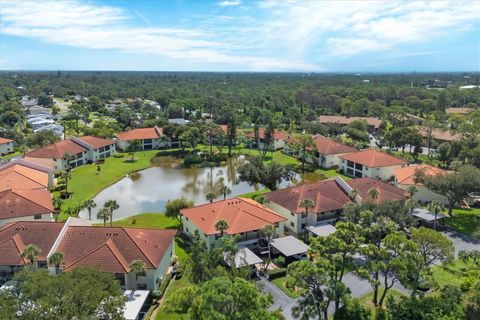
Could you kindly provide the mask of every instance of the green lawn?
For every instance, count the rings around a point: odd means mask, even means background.
[[[268,189],[262,189],[260,190],[251,192],[240,195],[238,196],[240,197],[254,199],[260,195],[270,192],[270,190]]]
[[[272,280],[272,283],[278,287],[283,292],[288,296],[292,298],[296,298],[300,297],[300,293],[295,291],[293,291],[288,288],[287,289],[286,283],[289,277],[287,276],[283,276],[285,277],[282,277]]]
[[[143,214],[136,215],[120,220],[113,222],[113,226],[125,226],[139,228],[147,228],[170,229],[175,229],[179,228],[180,224],[176,219],[171,218],[167,217],[163,214],[159,213],[141,213]]]
[[[375,308],[372,302],[373,296],[373,291],[359,298],[360,302],[365,306],[371,309],[372,312],[375,312]],[[388,297],[391,296],[395,298],[396,299],[401,297],[405,295],[404,294],[394,289],[393,289],[388,290],[388,291],[384,301],[384,306],[386,302]],[[378,295],[378,300],[380,300],[380,298],[383,293],[383,289],[380,289]]]
[[[466,267],[462,260],[456,260],[450,265],[440,266],[436,266],[432,268],[433,277],[440,287],[444,286],[448,284],[459,286],[463,282],[464,278],[463,274],[462,269]]]
[[[480,239],[480,218],[477,218],[478,215],[480,215],[480,208],[473,209],[453,209],[453,217],[446,218],[446,223],[451,227],[456,230],[460,232],[468,235],[475,238]]]
[[[155,318],[157,320],[163,320],[167,319],[172,320],[185,320],[189,319],[188,314],[172,313],[166,312],[164,307],[162,303],[167,299],[177,290],[181,288],[189,286],[191,284],[186,276],[178,280],[172,280],[169,285],[162,300],[159,310]]]
[[[337,177],[335,176],[340,176],[342,179],[346,180],[350,180],[352,178],[339,173],[337,173],[336,169],[318,169],[313,173],[324,176],[327,179]]]
[[[79,205],[87,199],[93,198],[99,192],[127,175],[127,174],[150,167],[150,161],[159,150],[150,150],[135,153],[135,161],[131,162],[128,154],[121,158],[110,157],[106,159],[104,164],[99,165],[101,170],[97,172],[97,164],[87,164],[74,169],[68,184],[69,190],[72,194],[71,198],[65,201],[62,208],[67,208],[73,205]]]

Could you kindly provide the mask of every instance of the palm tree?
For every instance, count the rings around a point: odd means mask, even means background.
[[[145,263],[141,260],[134,260],[130,263],[129,268],[130,266],[130,272],[134,272],[135,276],[135,280],[137,283],[139,275],[140,276],[145,275],[146,271]]]
[[[271,261],[271,240],[275,234],[276,232],[276,228],[274,225],[268,224],[261,230],[261,232],[266,239],[267,240],[268,250],[268,255],[267,262],[264,269],[266,272],[268,269],[268,267]]]
[[[48,263],[55,266],[55,274],[58,274],[60,271],[60,266],[64,261],[64,256],[62,252],[56,252],[50,256],[48,260]]]
[[[136,152],[141,149],[142,146],[140,140],[135,139],[135,140],[130,141],[129,145],[128,146],[126,151],[130,153],[131,157],[131,161],[135,160],[134,159],[135,153]]]
[[[370,188],[367,192],[371,198],[374,203],[377,198],[378,198],[379,194],[379,190],[376,188]]]
[[[224,200],[225,200],[227,195],[231,194],[232,191],[231,190],[228,186],[224,186],[221,188],[221,192],[223,195]]]
[[[352,189],[349,195],[351,199],[351,200],[355,202],[357,197],[358,197],[359,193],[358,190],[354,189]]]
[[[64,156],[65,166],[65,171],[70,171],[71,169],[71,163],[75,158],[76,157],[72,154],[67,152]]]
[[[37,246],[33,244],[28,244],[24,249],[21,255],[21,257],[30,261],[30,266],[31,264],[32,268],[34,263],[41,251],[38,246]]]
[[[225,254],[225,259],[230,266],[232,271],[232,273],[234,273],[236,269],[236,265],[235,261],[240,249],[237,243],[238,243],[240,237],[237,233],[237,235],[230,237],[225,237],[221,239],[221,241],[222,249]]]
[[[408,199],[405,203],[405,207],[409,210],[410,214],[412,214],[414,209],[417,205],[417,202],[413,199],[409,198],[411,199]]]
[[[407,191],[409,194],[411,199],[413,197],[418,190],[416,186],[415,185],[411,185],[407,187]]]
[[[205,196],[207,200],[211,203],[213,202],[213,201],[217,196],[214,192],[210,191],[211,192],[208,192]]]
[[[315,208],[315,203],[312,199],[306,198],[300,202],[299,207],[304,208],[305,210],[305,214],[308,215],[308,210],[311,209]]]
[[[25,157],[26,152],[28,151],[28,147],[26,145],[22,144],[23,145],[20,145],[18,149],[21,154]]]
[[[116,200],[109,200],[105,202],[104,207],[109,211],[110,225],[111,227],[113,223],[113,212],[118,209],[120,207]]]
[[[442,204],[436,200],[433,200],[428,206],[428,210],[433,213],[434,213],[434,230],[436,230],[437,220],[437,218],[438,214],[445,210]]]
[[[67,195],[67,197],[69,196],[68,187],[68,180],[71,179],[71,172],[68,170],[61,172],[60,177],[64,180],[65,184],[65,191]]]
[[[110,212],[108,208],[104,207],[98,211],[97,216],[98,219],[103,219],[104,225],[105,226],[106,226],[107,220],[110,214]]]
[[[93,199],[89,199],[85,201],[84,200],[82,207],[88,210],[89,216],[89,220],[91,220],[91,210],[97,206],[94,200]]]
[[[227,221],[222,219],[218,221],[217,221],[215,225],[215,229],[220,232],[220,237],[223,237],[225,231],[228,230],[229,226]]]

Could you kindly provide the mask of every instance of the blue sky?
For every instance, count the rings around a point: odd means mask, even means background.
[[[53,70],[126,70],[179,71],[284,71],[347,72],[480,71],[480,1],[433,1],[429,2],[407,1],[278,1],[268,0],[255,2],[243,0],[213,1],[164,0],[130,1],[0,1],[0,69]]]

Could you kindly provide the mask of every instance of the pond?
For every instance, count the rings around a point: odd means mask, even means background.
[[[224,199],[220,191],[223,186],[228,186],[232,192],[227,197],[233,197],[265,188],[261,185],[250,186],[246,181],[237,183],[237,167],[245,161],[242,157],[231,159],[221,166],[201,168],[196,167],[188,168],[177,168],[179,160],[168,157],[162,157],[154,162],[156,166],[129,175],[99,193],[94,199],[97,205],[92,211],[92,220],[97,220],[97,212],[105,202],[112,199],[117,201],[120,208],[114,212],[113,220],[119,220],[139,213],[154,212],[162,212],[168,200],[183,197],[194,201],[196,205],[203,204],[208,202],[205,198],[206,193],[212,191],[219,194],[217,200]],[[313,174],[308,174],[303,178],[307,181],[318,180],[323,177]],[[285,181],[281,183],[281,187],[293,186],[295,182]],[[84,210],[80,213],[80,217],[88,219],[88,212]],[[299,174],[296,180],[302,180]]]

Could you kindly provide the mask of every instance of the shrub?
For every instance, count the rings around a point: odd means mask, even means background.
[[[267,273],[269,276],[269,278],[270,280],[282,277],[286,275],[287,273],[287,269],[285,268],[278,268],[280,269],[276,269],[267,271]]]
[[[165,275],[165,277],[161,283],[160,287],[156,290],[153,290],[152,293],[152,297],[156,299],[161,299],[163,296],[168,286],[170,281],[171,281],[172,277],[170,273],[169,273]]]
[[[204,162],[204,160],[202,156],[195,154],[186,155],[183,161],[183,165],[187,167],[197,164],[200,164]]]
[[[124,154],[122,153],[116,153],[112,156],[115,158],[123,158],[124,156]]]
[[[273,263],[278,266],[281,267],[285,267],[286,261],[284,256],[278,256],[277,258],[273,259]]]

